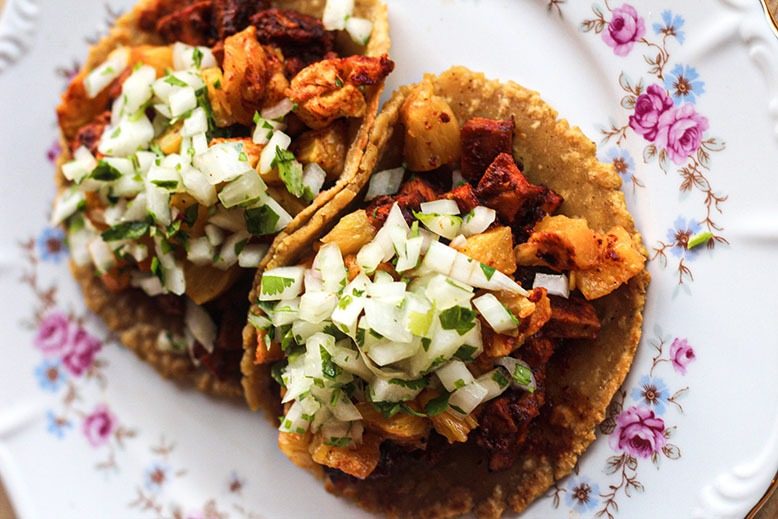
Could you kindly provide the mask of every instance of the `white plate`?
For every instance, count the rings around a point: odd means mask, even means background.
[[[597,141],[611,128],[627,128],[599,146],[605,161],[627,154],[624,190],[649,249],[664,251],[649,264],[652,276],[643,340],[632,371],[613,409],[619,414],[579,463],[579,470],[530,508],[528,517],[616,515],[620,517],[743,516],[761,496],[778,466],[778,307],[771,292],[778,247],[778,183],[775,175],[778,110],[778,46],[755,0],[674,3],[672,16],[662,13],[671,2],[636,1],[632,10],[613,0],[597,8],[580,1],[397,0],[389,2],[396,68],[388,87],[418,80],[422,73],[461,63],[496,78],[512,79],[537,90],[566,117]],[[275,432],[259,416],[165,383],[130,353],[106,341],[85,373],[51,383],[47,375],[86,367],[91,353],[106,337],[105,330],[85,311],[61,253],[54,252],[59,234],[46,228],[46,216],[53,193],[51,164],[46,156],[57,136],[53,108],[67,78],[93,39],[129,1],[38,2],[31,0],[8,0],[0,25],[0,152],[4,173],[0,259],[1,312],[5,344],[0,374],[0,472],[21,517],[102,517],[171,516],[176,510],[196,517],[217,511],[233,517],[357,517],[364,514],[326,493],[316,481],[287,462],[275,447]],[[659,105],[680,74],[688,76],[697,73],[694,102],[677,100],[674,120],[704,129],[707,152],[687,158],[678,137],[655,136],[656,149],[669,148],[663,173],[657,158],[645,164],[650,142],[628,127],[636,84],[659,86],[652,90]],[[84,356],[63,362],[36,347],[35,338],[44,320],[56,333],[59,315],[71,331],[83,326],[79,347]],[[679,248],[675,231],[706,229],[705,218],[721,241],[712,250]],[[657,455],[653,459],[628,440],[639,432],[653,439]],[[659,405],[648,404],[640,387],[654,384],[661,395]],[[687,191],[682,184],[694,165],[698,166]],[[662,57],[661,71],[648,63]]]

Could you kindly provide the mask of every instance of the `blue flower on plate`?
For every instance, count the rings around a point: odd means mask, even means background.
[[[47,431],[55,437],[59,439],[64,438],[66,431],[72,428],[72,423],[66,419],[58,416],[52,411],[47,411],[46,419],[47,421]]]
[[[67,247],[65,243],[65,236],[63,231],[58,228],[45,228],[38,237],[36,241],[39,257],[44,261],[57,263],[62,259],[67,256]]]
[[[577,512],[582,514],[588,512],[597,507],[600,502],[600,491],[597,483],[584,476],[579,476],[569,481],[566,490],[565,501],[568,506]]]
[[[635,163],[630,153],[626,149],[618,147],[613,147],[601,156],[600,160],[603,162],[612,164],[617,173],[626,178],[635,174]]]
[[[694,258],[700,250],[706,247],[699,246],[688,250],[687,246],[690,239],[701,231],[701,226],[697,221],[679,216],[675,221],[672,228],[667,231],[667,238],[671,246],[671,251],[674,256],[679,257],[683,257],[690,260]]]
[[[699,75],[695,68],[678,64],[672,70],[664,79],[664,85],[673,98],[675,104],[678,105],[687,102],[694,104],[698,96],[705,93],[704,82],[699,80]]]
[[[171,472],[170,466],[160,462],[154,462],[145,471],[144,480],[145,488],[151,492],[157,492],[161,490],[168,480]]]
[[[652,26],[656,34],[659,34],[671,37],[675,37],[680,44],[683,44],[685,40],[685,32],[681,30],[685,22],[684,18],[679,15],[674,15],[670,10],[666,10],[661,13],[662,23],[654,23]]]
[[[669,391],[663,380],[645,375],[639,380],[639,385],[632,390],[631,395],[632,399],[636,401],[640,404],[644,404],[654,409],[656,415],[662,415],[666,408],[669,396]]]
[[[62,368],[60,361],[57,359],[46,359],[35,368],[35,375],[41,388],[50,392],[55,392],[67,381],[67,374]]]

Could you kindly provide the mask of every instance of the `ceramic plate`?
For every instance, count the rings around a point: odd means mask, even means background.
[[[387,90],[456,63],[531,87],[598,143],[602,160],[613,163],[622,176],[624,192],[650,252],[652,277],[643,340],[627,381],[614,400],[593,444],[570,477],[559,482],[526,512],[528,517],[742,517],[761,497],[778,467],[778,311],[774,297],[766,295],[778,254],[778,183],[775,175],[778,110],[778,46],[756,0],[692,2],[637,0],[598,3],[557,0],[397,0],[389,2],[396,67]],[[0,365],[0,474],[21,517],[359,517],[364,513],[327,494],[315,479],[290,464],[276,448],[275,431],[256,414],[171,385],[113,342],[95,318],[86,312],[67,270],[61,231],[47,227],[48,208],[54,193],[52,161],[57,152],[54,110],[58,95],[92,43],[131,2],[7,0],[0,22],[0,146],[4,184],[1,197],[0,302],[5,358]],[[688,236],[708,231],[713,236],[707,244],[688,249]]]

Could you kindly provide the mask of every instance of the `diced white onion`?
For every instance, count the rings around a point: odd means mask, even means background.
[[[168,190],[159,187],[146,181],[146,192],[148,212],[156,222],[163,226],[167,226],[171,224],[171,214],[169,201],[170,199],[170,194]]]
[[[343,30],[346,26],[346,21],[352,14],[354,7],[354,0],[327,0],[323,13],[322,18],[323,25],[326,30]]]
[[[496,333],[514,335],[518,332],[518,322],[515,316],[491,293],[487,293],[474,299],[473,304]]]
[[[196,156],[206,152],[208,149],[208,142],[206,133],[201,133],[192,136],[192,147]]]
[[[300,266],[292,266],[290,267],[281,267],[267,270],[263,273],[260,285],[260,290],[259,301],[276,301],[284,299],[291,299],[298,296],[302,291],[305,268]],[[286,281],[278,281],[279,278]]]
[[[164,288],[159,278],[155,275],[141,275],[138,273],[140,275],[132,276],[131,281],[131,285],[141,289],[148,295],[152,296],[156,296],[164,293]]]
[[[238,256],[238,263],[241,268],[256,268],[267,253],[269,246],[266,244],[249,244],[251,245],[246,245]]]
[[[345,29],[351,37],[354,42],[363,46],[368,44],[373,28],[373,23],[369,20],[356,17],[349,17],[345,24]]]
[[[193,47],[180,42],[173,43],[173,66],[175,70],[204,69],[216,66],[217,62],[210,48],[203,46]],[[199,63],[199,67],[195,55],[195,50],[199,51],[200,56]]]
[[[452,360],[445,365],[438,369],[435,373],[447,391],[452,392],[465,386],[473,382],[474,378],[469,370],[463,362],[459,360]]]
[[[312,323],[318,323],[330,317],[338,303],[338,297],[334,294],[327,292],[306,292],[301,296],[300,307],[300,313],[299,318]]]
[[[522,389],[526,391],[533,392],[537,386],[535,378],[531,368],[527,363],[518,359],[511,357],[502,357],[496,362],[507,370],[510,381],[513,386]]]
[[[428,229],[434,233],[450,240],[456,237],[460,232],[462,223],[462,219],[459,215],[443,214],[437,214],[429,213],[423,218],[422,223]]]
[[[459,215],[460,211],[456,202],[452,200],[444,199],[427,202],[423,202],[420,204],[421,212],[426,214],[447,215]]]
[[[206,132],[208,129],[208,122],[205,110],[201,107],[197,107],[192,112],[185,120],[182,128],[181,135],[185,137],[189,137]]]
[[[421,388],[417,389],[412,389],[399,384],[389,382],[388,380],[381,378],[375,378],[369,385],[371,397],[372,401],[389,402],[400,402],[414,399],[421,391]]]
[[[112,52],[106,61],[91,72],[87,76],[84,80],[84,87],[89,98],[94,98],[117,78],[126,68],[129,62],[129,49],[122,47]]]
[[[195,167],[207,175],[211,184],[214,185],[232,180],[236,178],[242,174],[252,170],[250,164],[245,160],[241,160],[242,146],[231,143],[220,143],[210,147],[206,152],[195,156],[193,163]]]
[[[220,269],[225,270],[236,264],[238,260],[238,254],[237,247],[240,242],[245,242],[250,236],[247,232],[241,231],[231,235],[223,243],[218,256],[214,262],[213,266]]]
[[[196,340],[209,352],[213,352],[214,342],[216,338],[217,329],[215,324],[205,309],[194,303],[191,299],[187,298],[186,304],[185,323],[188,329]]]
[[[285,126],[284,124],[278,121],[268,120],[261,117],[255,119],[255,128],[252,137],[252,141],[257,144],[264,145],[268,143],[272,135],[275,130],[282,130]]]
[[[372,200],[382,195],[391,195],[397,193],[402,182],[405,172],[404,168],[400,167],[374,173],[371,177],[367,193],[364,199],[368,201]]]
[[[484,399],[489,391],[477,382],[474,382],[466,386],[456,390],[449,398],[449,407],[466,415],[470,414]]]
[[[317,196],[320,192],[326,180],[326,172],[316,163],[307,163],[303,169],[303,184],[307,192],[313,197]]]
[[[245,229],[244,211],[242,209],[236,208],[227,209],[219,206],[217,212],[209,217],[208,222],[228,231],[237,232]]]
[[[85,194],[75,189],[70,189],[63,192],[58,196],[51,217],[51,225],[58,225],[75,213],[84,202],[85,204]]]
[[[460,282],[454,280],[443,275],[437,275],[431,278],[425,290],[425,294],[428,300],[432,302],[438,310],[446,309],[455,306],[469,305],[469,302],[473,296],[473,288]]]
[[[345,346],[349,341],[345,340],[338,343],[336,343],[331,352],[333,362],[345,370],[359,377],[364,380],[369,381],[374,379],[373,373],[369,370],[360,356],[359,352]]]
[[[213,262],[214,248],[207,237],[203,236],[198,238],[190,239],[188,243],[187,259],[193,264],[203,266]]]
[[[372,299],[365,300],[365,317],[368,327],[390,340],[398,342],[410,342],[413,338],[413,334],[403,326],[401,310],[395,305]]]
[[[93,263],[99,272],[104,273],[111,269],[116,263],[116,259],[112,249],[101,237],[97,236],[88,244],[88,249]]]
[[[482,233],[496,220],[496,210],[482,206],[478,206],[465,216],[460,231],[463,235],[468,236]]]
[[[450,241],[449,246],[456,249],[460,249],[466,245],[467,241],[466,237],[462,234],[460,234]]]
[[[261,111],[261,117],[266,120],[277,120],[282,118],[292,111],[294,107],[294,104],[292,100],[288,98],[284,98],[276,104]]]
[[[150,169],[146,177],[146,181],[159,187],[174,192],[179,190],[182,185],[181,176],[178,171],[174,168],[162,166],[158,166],[155,164]]]
[[[147,65],[143,65],[132,73],[125,81],[122,86],[122,96],[119,97],[116,102],[121,103],[121,114],[127,116],[133,115],[145,105],[151,98],[153,94],[152,89],[152,85],[156,78],[156,72],[154,68]]]
[[[488,401],[502,394],[506,389],[510,387],[510,379],[501,368],[496,368],[478,377],[477,382],[488,391],[483,400],[484,401]]]
[[[200,204],[204,206],[209,207],[215,204],[217,200],[217,193],[215,188],[210,182],[206,175],[194,167],[189,166],[182,169],[181,174],[183,185],[187,192]]]
[[[215,225],[211,224],[207,224],[204,229],[206,237],[213,248],[223,243],[224,238],[224,231],[220,228]]]
[[[195,91],[192,87],[182,87],[170,96],[169,101],[171,114],[174,118],[183,115],[193,109],[197,106],[197,101]]]
[[[259,166],[259,170],[261,174],[266,174],[272,170],[272,164],[276,156],[276,149],[286,150],[291,142],[291,138],[282,131],[275,131],[260,155]]]
[[[353,421],[362,419],[362,416],[356,407],[349,398],[341,394],[341,397],[336,400],[334,404],[332,402],[328,402],[328,406],[332,412],[333,416],[339,420],[348,421]]]
[[[266,189],[266,185],[257,172],[253,170],[249,170],[238,177],[222,188],[218,196],[224,207],[229,208],[239,205],[244,205],[259,200],[261,195]]]
[[[534,281],[533,288],[545,288],[548,294],[560,296],[568,299],[570,294],[569,285],[569,281],[567,276],[563,274],[553,275],[552,274],[536,273]]]
[[[190,71],[177,71],[156,80],[152,87],[155,95],[164,103],[169,104],[171,96],[183,88],[191,88],[195,92],[206,85],[198,73]],[[187,86],[182,86],[178,83],[185,83]]]
[[[127,157],[135,153],[140,149],[147,148],[149,144],[154,137],[154,128],[146,115],[141,113],[130,118],[125,118],[120,121],[118,127],[107,127],[101,137],[98,149],[102,154],[120,157]]]

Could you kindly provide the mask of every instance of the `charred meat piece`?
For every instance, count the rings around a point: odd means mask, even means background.
[[[106,127],[110,123],[111,111],[106,111],[98,116],[91,122],[79,129],[74,138],[70,143],[70,147],[73,152],[80,147],[83,146],[89,150],[93,155],[97,153],[97,149],[102,135]]]
[[[551,318],[543,329],[543,334],[551,338],[572,339],[595,339],[599,332],[601,324],[592,304],[579,297],[571,297],[567,299],[556,296],[550,296],[551,304]]]
[[[217,35],[220,40],[237,33],[246,28],[250,22],[251,16],[260,11],[269,7],[269,0],[213,0],[213,24]]]
[[[479,201],[472,186],[466,183],[456,187],[447,193],[443,195],[443,198],[456,201],[460,211],[464,214],[473,210],[476,206],[480,205]]]
[[[517,166],[511,155],[507,153],[501,153],[493,161],[480,180],[476,189],[476,195],[487,206],[495,209],[501,220],[512,227],[519,234],[523,234],[530,230],[538,220],[547,213],[553,213],[562,202],[562,198],[544,186],[535,185],[528,182]]]
[[[171,294],[162,294],[155,297],[155,298],[162,312],[167,315],[180,317],[185,315],[186,309],[186,301],[184,297]]]
[[[288,78],[295,76],[302,69],[312,63],[328,57],[337,57],[332,54],[334,46],[334,38],[333,33],[325,30],[321,20],[295,11],[274,8],[259,12],[251,17],[251,22],[257,29],[257,37],[261,43],[274,45],[280,48],[283,52],[285,64],[285,72]]]
[[[297,115],[309,128],[318,129],[328,126],[336,119],[343,117],[363,117],[367,108],[364,87],[380,84],[394,68],[394,63],[385,55],[378,57],[356,55],[345,58],[336,58],[319,61],[304,68],[291,80],[290,87],[286,89],[286,96],[298,105]]]
[[[488,453],[490,470],[495,471],[506,470],[513,465],[525,441],[532,420],[538,416],[545,401],[545,375],[547,363],[553,353],[554,345],[550,339],[536,337],[527,341],[520,351],[519,357],[530,365],[537,384],[536,390],[532,393],[510,389],[502,395],[488,402],[479,416],[480,427],[477,433],[477,443]]]
[[[479,181],[481,177],[497,156],[502,153],[512,154],[513,138],[515,127],[513,120],[498,120],[476,117],[466,122],[461,130],[462,150],[461,163],[462,175],[467,179],[475,183]]]
[[[203,0],[172,12],[158,19],[156,26],[156,30],[166,42],[171,43],[179,41],[191,45],[213,45],[217,39],[212,23],[213,15],[213,2],[209,0]]]
[[[156,30],[157,21],[173,12],[186,7],[201,0],[157,0],[146,7],[141,13],[139,19],[139,25],[141,29],[148,32],[152,32]]]
[[[419,209],[421,203],[438,199],[439,196],[436,190],[425,181],[417,177],[405,182],[398,193],[392,196],[380,196],[373,200],[366,210],[369,221],[375,228],[379,228],[384,224],[393,204],[396,202],[402,211],[406,219],[409,223],[413,221],[413,216],[412,212]]]

